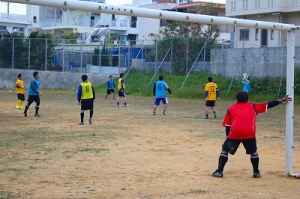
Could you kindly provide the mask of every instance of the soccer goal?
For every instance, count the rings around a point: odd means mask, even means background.
[[[49,1],[41,0],[6,0],[7,2],[11,2],[23,4],[27,4],[68,9],[81,10],[99,13],[106,13],[110,14],[134,16],[138,17],[153,18],[188,22],[209,24],[224,25],[239,27],[257,28],[264,29],[281,31],[287,33],[287,52],[286,59],[287,57],[286,72],[286,90],[290,96],[294,96],[294,80],[295,46],[295,32],[300,29],[298,25],[288,24],[241,19],[222,17],[205,15],[175,12],[150,9],[125,6],[118,6],[93,2],[69,0],[53,0]],[[286,176],[300,177],[300,175],[293,173],[293,158],[294,118],[294,102],[291,102],[286,105],[286,161],[285,172]]]

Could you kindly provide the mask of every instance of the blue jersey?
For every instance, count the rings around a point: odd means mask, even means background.
[[[35,77],[31,82],[30,86],[28,90],[28,95],[37,95],[39,94],[39,90],[40,84],[37,78],[36,80]]]
[[[108,80],[107,84],[107,88],[110,89],[114,89],[115,87],[115,85],[114,80],[110,79],[112,80]]]
[[[167,83],[163,81],[160,80],[156,82],[154,86],[155,91],[153,93],[155,94],[156,98],[162,98],[166,97],[166,89],[169,89],[169,87]]]

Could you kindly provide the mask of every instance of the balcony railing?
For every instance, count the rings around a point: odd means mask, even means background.
[[[136,21],[122,20],[112,20],[110,23],[110,27],[112,27],[119,28],[117,27],[126,28],[135,28],[137,27],[137,23]]]
[[[26,15],[11,14],[7,13],[0,13],[0,21],[6,21],[17,22],[21,23],[22,21],[23,23],[28,21],[26,21]]]

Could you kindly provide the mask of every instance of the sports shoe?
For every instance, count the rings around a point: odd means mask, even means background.
[[[127,104],[125,105],[123,106],[125,107],[129,107],[129,105]]]
[[[16,109],[19,109],[20,108],[17,104],[16,107]]]
[[[153,116],[157,115],[155,114],[157,113],[153,112]]]
[[[214,114],[214,118],[217,118],[217,116],[215,112]]]
[[[18,109],[23,110],[23,106],[22,108],[20,105]]]
[[[203,119],[208,119],[208,116],[204,116]]]
[[[84,125],[84,122],[79,122],[78,125]]]
[[[119,107],[118,103],[116,106],[117,107]]]
[[[223,177],[223,172],[220,172],[217,170],[211,174],[213,175],[211,176],[221,178]]]
[[[40,117],[40,116],[37,112],[35,115],[36,117]]]
[[[165,109],[163,112],[163,115],[166,115]]]
[[[260,172],[259,171],[257,172],[253,172],[253,178],[259,178],[260,176]]]
[[[89,124],[92,124],[92,118],[88,118]]]
[[[24,112],[24,117],[27,117],[27,113]]]

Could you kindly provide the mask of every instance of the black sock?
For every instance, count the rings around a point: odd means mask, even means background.
[[[83,122],[84,115],[83,111],[82,113],[80,113],[81,118],[81,122]]]
[[[36,106],[35,109],[35,114],[38,114],[39,108],[39,106]]]
[[[222,172],[224,168],[226,163],[227,163],[228,159],[228,154],[225,154],[221,153],[219,157],[218,170],[220,172]]]
[[[24,114],[27,114],[27,112],[29,108],[29,106],[27,104],[25,107]]]
[[[256,155],[251,155],[250,158],[251,163],[252,163],[254,173],[255,172],[259,172],[258,165],[259,167],[259,155],[258,154]]]
[[[93,110],[91,110],[90,113],[90,118],[94,117],[93,116]]]

